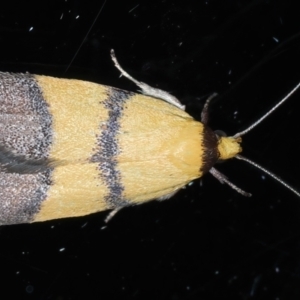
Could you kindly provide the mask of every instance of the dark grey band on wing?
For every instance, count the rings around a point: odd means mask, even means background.
[[[98,146],[97,153],[92,156],[91,162],[99,162],[99,167],[100,175],[108,189],[108,195],[104,197],[107,204],[112,208],[116,208],[126,206],[131,204],[124,197],[123,193],[125,188],[122,183],[122,175],[118,169],[117,157],[121,150],[118,143],[118,136],[120,128],[120,124],[126,101],[134,94],[129,92],[112,88],[109,88],[109,92],[106,99],[104,101],[104,106],[108,111],[108,119],[104,124],[100,124],[100,130],[101,134],[97,137],[97,142]]]
[[[219,156],[218,147],[218,139],[215,133],[208,127],[204,125],[202,146],[204,150],[204,153],[202,159],[203,159],[203,163],[201,169],[201,170],[204,174],[208,172],[215,164],[218,160]]]
[[[33,76],[29,74],[18,74],[0,73],[0,224],[13,224],[30,222],[34,216],[40,209],[41,203],[46,199],[48,190],[51,184],[51,169],[47,168],[45,162],[47,162],[53,137],[52,126],[52,117],[49,111],[48,105],[43,96],[41,89]]]

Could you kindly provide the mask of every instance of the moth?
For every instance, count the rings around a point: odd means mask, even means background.
[[[112,49],[111,54],[113,62],[123,75],[134,82],[141,89],[142,94],[135,93],[99,84],[78,80],[74,80],[27,74],[0,73],[0,224],[4,225],[44,221],[54,219],[80,216],[111,209],[114,213],[126,206],[138,204],[155,199],[163,200],[169,198],[180,189],[193,180],[209,172],[222,182],[226,183],[245,196],[250,195],[237,187],[214,168],[215,162],[235,157],[246,160],[241,155],[241,136],[253,128],[294,93],[299,86],[296,87],[269,112],[246,130],[231,137],[223,136],[211,130],[207,125],[207,113],[209,102],[215,95],[210,96],[203,109],[200,123],[184,111],[184,107],[178,99],[165,91],[152,87],[131,77],[119,64]],[[299,196],[297,191],[283,183],[291,190]],[[276,176],[267,171],[270,175],[280,181]]]

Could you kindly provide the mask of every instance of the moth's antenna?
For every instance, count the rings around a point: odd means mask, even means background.
[[[260,118],[246,129],[240,132],[231,137],[236,140],[237,143],[240,143],[239,139],[258,125],[288,99],[300,88],[300,83],[298,83],[285,97]],[[277,176],[273,173],[266,169],[260,165],[243,156],[236,154],[234,157],[238,159],[243,160],[247,162],[265,173],[277,181],[288,189],[299,197],[300,197],[300,192],[299,192],[282,180]],[[245,196],[250,196],[251,194],[245,192],[231,183],[226,177],[226,176],[220,173],[213,168],[210,171],[211,174],[218,179],[223,183],[226,183],[234,189],[240,193]],[[204,112],[206,113],[208,107],[204,106]],[[202,115],[202,119],[206,120],[206,119],[204,114],[204,118]]]
[[[238,154],[234,157],[237,158],[237,159],[245,161],[257,168],[259,169],[271,177],[276,180],[284,186],[295,194],[299,197],[300,197],[300,193],[293,188],[285,182],[278,177],[273,173],[266,169],[260,165],[256,163],[245,157]]]
[[[299,89],[300,85],[300,83],[298,83],[285,97],[272,108],[265,114],[255,122],[246,129],[234,135],[233,138],[237,138],[242,136],[249,132],[250,131],[259,124],[272,113],[282,104],[289,98]],[[272,176],[271,173],[270,175]]]

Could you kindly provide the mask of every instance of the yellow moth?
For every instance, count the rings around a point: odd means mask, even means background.
[[[191,181],[209,172],[244,195],[249,195],[231,183],[212,166],[219,160],[225,160],[233,157],[244,158],[239,155],[242,132],[232,137],[219,136],[207,126],[207,110],[210,96],[202,112],[202,122],[197,121],[184,111],[184,106],[173,96],[166,92],[149,86],[134,79],[120,67],[112,50],[112,58],[116,66],[124,76],[136,83],[143,93],[138,94],[90,82],[26,74],[0,73],[0,225],[34,222],[85,215],[96,212],[111,209],[115,212],[125,206],[143,203],[155,199],[167,199]],[[299,87],[297,87],[258,122],[258,123],[281,104]],[[255,123],[247,131],[251,130],[257,123]],[[287,187],[297,194],[296,190]],[[266,172],[278,180],[276,176]]]

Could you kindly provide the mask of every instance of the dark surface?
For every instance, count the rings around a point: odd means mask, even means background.
[[[300,299],[300,199],[279,184],[243,162],[233,160],[216,166],[235,183],[253,194],[253,198],[245,198],[208,175],[203,178],[200,186],[198,181],[169,200],[124,209],[104,228],[105,213],[75,219],[59,220],[38,224],[0,227],[1,299],[169,299],[173,300],[208,299]],[[171,92],[187,104],[187,111],[198,119],[205,98],[214,91],[220,93],[211,106],[210,124],[213,129],[222,129],[231,135],[245,128],[284,96],[300,79],[300,29],[298,1],[277,0],[263,1],[176,1],[172,0],[122,1],[110,0],[104,1],[21,1],[2,3],[0,13],[1,71],[26,72],[88,80],[136,91],[135,86],[119,76],[110,59],[109,50],[114,47],[117,56],[124,68],[138,79]],[[298,130],[300,91],[264,123],[243,138],[244,155],[273,171],[299,190],[299,164],[300,140]],[[84,38],[94,22],[91,32]]]

